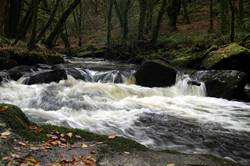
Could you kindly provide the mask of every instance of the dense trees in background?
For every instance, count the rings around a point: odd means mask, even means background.
[[[248,30],[246,23],[249,22],[249,13],[243,8],[250,7],[248,0],[207,0],[203,1],[199,0],[104,0],[100,1],[96,0],[8,0],[0,0],[1,4],[0,9],[0,34],[8,38],[14,39],[13,44],[17,44],[21,40],[26,42],[30,48],[35,47],[37,43],[42,43],[51,48],[55,46],[58,40],[63,41],[65,47],[70,47],[70,41],[77,41],[77,46],[82,47],[85,40],[88,40],[83,37],[91,34],[104,36],[107,45],[110,46],[115,42],[125,44],[129,44],[130,42],[147,41],[152,42],[154,45],[157,41],[161,32],[168,33],[179,30],[177,25],[184,24],[189,24],[193,22],[192,14],[196,11],[194,6],[203,2],[208,2],[202,8],[206,9],[207,13],[207,17],[202,19],[208,22],[207,32],[213,32],[218,31],[225,35],[229,34],[231,41],[234,41],[236,32]]]

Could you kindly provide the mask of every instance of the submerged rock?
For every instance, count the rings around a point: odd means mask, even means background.
[[[30,85],[33,84],[50,83],[51,82],[59,82],[61,80],[67,79],[67,75],[65,71],[66,70],[52,70],[48,71],[45,71],[38,73],[35,74],[28,79],[30,80],[27,80],[26,84]]]
[[[197,71],[192,73],[191,76],[194,79],[204,82],[206,86],[207,96],[212,97],[222,98],[229,99],[242,99],[243,95],[243,93],[242,93],[247,82],[247,74],[243,72],[239,71],[231,70],[206,70],[202,71]]]
[[[202,62],[202,66],[206,68],[207,69],[213,69],[232,70],[236,70],[243,71],[247,73],[250,73],[250,64],[249,66],[250,60],[250,50],[235,43],[233,43],[225,47],[214,50],[209,53],[208,54]]]
[[[176,78],[177,70],[173,67],[166,63],[161,61],[145,61],[140,67],[135,74],[136,82],[139,85],[147,87],[166,87],[174,85],[176,81]]]

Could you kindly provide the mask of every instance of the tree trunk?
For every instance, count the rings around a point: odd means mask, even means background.
[[[28,42],[28,47],[31,48],[33,48],[34,47],[36,43],[35,44],[36,39],[37,25],[37,21],[38,5],[38,0],[34,0],[34,2],[33,0],[34,4],[32,4],[33,8],[33,20],[32,18],[33,24],[31,38],[29,44]]]
[[[222,34],[226,34],[224,33],[228,32],[229,26],[228,14],[229,8],[228,4],[228,0],[219,0],[220,6],[220,30]]]
[[[118,17],[121,29],[123,29],[123,19],[119,5],[117,1],[118,0],[114,0],[114,4],[117,17]]]
[[[43,36],[45,36],[45,34],[46,32],[53,22],[58,8],[60,1],[61,0],[57,0],[55,5],[52,11],[48,21],[47,22],[38,35],[36,39],[36,43],[40,41]]]
[[[164,13],[165,12],[166,2],[168,0],[163,0],[160,10],[158,15],[157,22],[154,29],[152,39],[152,43],[155,44],[157,42],[160,29],[160,27]]]
[[[64,25],[66,21],[69,16],[81,1],[82,0],[74,0],[62,15],[59,20],[54,29],[50,34],[48,38],[46,40],[44,44],[48,46],[46,47],[52,48],[55,42],[56,42],[57,36],[57,35],[61,33],[63,26]]]
[[[187,8],[186,0],[182,0],[181,2],[183,9],[183,16],[186,24],[190,24],[191,22],[189,16],[189,14]]]
[[[7,16],[4,28],[5,36],[9,38],[16,38],[17,36],[17,29],[19,25],[21,14],[21,13],[23,6],[23,0],[8,0],[8,7]]]
[[[0,35],[3,35],[4,33],[4,23],[5,19],[3,18],[6,18],[6,13],[7,9],[8,5],[7,7],[8,3],[8,0],[0,0],[0,5],[1,3],[0,8]]]
[[[31,5],[35,3],[33,2],[37,0],[32,0],[31,4],[28,9],[26,13],[18,27],[18,31],[16,39],[14,43],[15,44],[17,44],[19,40],[24,39],[25,39],[27,33],[30,25],[32,21],[33,15],[33,5]],[[38,0],[38,4],[36,5],[39,5],[41,1],[42,0]]]
[[[107,0],[107,45],[109,46],[111,45],[111,41],[112,25],[112,19],[113,7],[114,1],[112,0]]]
[[[169,21],[168,19],[169,30],[172,32],[172,31],[176,31],[177,29],[176,25],[177,21],[177,18],[179,14],[181,5],[180,0],[168,0],[168,4],[167,11]]]
[[[209,9],[209,21],[210,19],[209,30],[207,31],[211,32],[215,31],[214,30],[213,15],[213,0],[210,0]]]
[[[229,2],[231,13],[231,25],[230,40],[232,42],[234,42],[235,34],[235,9],[233,0],[229,0]]]
[[[128,30],[129,32],[128,25],[128,15],[129,9],[131,2],[131,0],[126,0],[125,3],[127,3],[123,6],[125,6],[123,13],[123,40],[126,41],[127,41],[128,37]]]
[[[144,0],[137,0],[139,1],[140,11],[139,21],[138,30],[138,38],[139,42],[140,40],[144,40],[144,28],[145,24],[146,12],[146,1]]]

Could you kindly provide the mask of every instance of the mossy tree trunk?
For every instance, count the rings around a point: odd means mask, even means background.
[[[228,31],[230,22],[229,24],[229,21],[228,17],[229,9],[228,0],[219,0],[220,10],[220,30],[222,34],[226,34]]]
[[[210,22],[209,26],[209,30],[207,31],[212,32],[214,31],[214,27],[213,14],[214,16],[213,11],[213,0],[210,0],[209,3],[209,22]]]
[[[35,42],[36,42],[36,43],[40,41],[47,31],[49,27],[50,27],[53,22],[55,18],[56,14],[60,1],[61,0],[57,0],[54,7],[53,8],[53,9],[47,22],[38,35]]]
[[[6,18],[4,26],[4,32],[6,37],[11,38],[16,38],[17,34],[17,30],[19,26],[21,16],[22,8],[23,10],[23,5],[24,1],[22,0],[8,0],[8,7],[6,13]]]
[[[177,21],[177,18],[179,14],[181,5],[181,1],[179,0],[168,0],[167,5],[168,3],[167,7],[168,23],[169,29],[172,33],[172,31],[176,31],[177,29],[176,25]]]
[[[54,29],[50,34],[49,36],[44,43],[47,47],[51,48],[53,47],[55,42],[56,42],[57,36],[62,32],[63,26],[64,25],[66,21],[69,16],[78,5],[81,1],[82,0],[74,0],[70,5],[63,13],[56,25]]]
[[[230,31],[231,29],[230,34],[230,41],[233,42],[234,42],[235,34],[235,5],[234,7],[235,3],[234,5],[234,0],[229,0],[229,2],[231,13],[231,27]]]
[[[107,0],[107,45],[109,46],[111,45],[112,29],[112,20],[113,8],[114,0]]]
[[[3,35],[4,33],[4,23],[6,16],[7,6],[8,8],[7,4],[8,6],[8,0],[0,0],[1,5],[0,6],[0,35]]]
[[[33,12],[32,10],[33,14],[33,16],[32,23],[33,21],[32,26],[32,31],[31,38],[28,44],[29,49],[30,48],[34,48],[35,44],[36,44],[37,28],[37,22],[38,6],[38,0],[34,0],[33,3],[35,4],[32,4],[33,8],[32,6],[33,10],[32,8]]]
[[[163,0],[162,3],[157,19],[157,21],[153,31],[152,42],[154,44],[157,42],[159,34],[160,28],[160,24],[161,26],[163,16],[165,12],[166,4],[167,0]]]
[[[183,9],[183,14],[184,20],[186,24],[190,24],[191,23],[188,10],[187,7],[187,5],[186,0],[181,0],[181,4]]]
[[[144,0],[138,0],[139,4],[140,12],[139,17],[138,32],[138,39],[139,41],[144,40],[144,36],[145,28],[144,30],[145,25],[146,13],[147,8],[146,5],[146,1]]]

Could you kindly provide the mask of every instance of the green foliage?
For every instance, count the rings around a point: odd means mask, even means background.
[[[213,36],[212,38],[211,34],[204,32],[176,32],[174,33],[173,33],[168,36],[163,36],[160,38],[162,42],[168,42],[178,44],[197,44],[206,42],[207,43],[211,42],[213,40]]]

